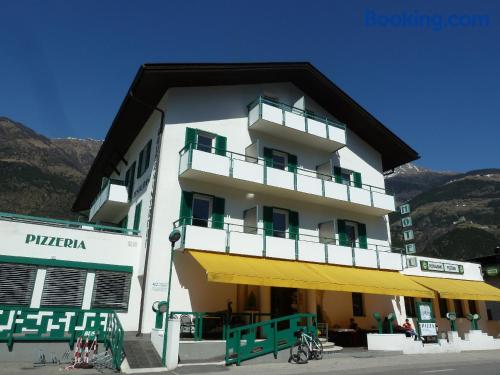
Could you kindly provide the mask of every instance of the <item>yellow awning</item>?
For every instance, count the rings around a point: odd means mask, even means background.
[[[311,263],[269,259],[196,251],[188,251],[207,272],[208,281],[214,282],[266,286],[283,287],[350,292],[356,292],[389,295],[401,295],[417,297],[432,298],[434,293],[404,276],[398,272],[373,270]]]
[[[454,299],[471,300],[500,301],[500,289],[480,281],[473,281],[438,278],[425,277],[409,276],[410,279],[428,288],[433,290],[439,294],[441,298]]]

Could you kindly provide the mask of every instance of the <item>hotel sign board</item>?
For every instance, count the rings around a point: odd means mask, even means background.
[[[428,272],[437,272],[457,274],[464,274],[464,269],[462,265],[447,263],[429,261],[421,260],[420,262],[421,270]]]

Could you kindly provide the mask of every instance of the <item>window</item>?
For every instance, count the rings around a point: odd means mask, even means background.
[[[365,315],[364,312],[363,296],[362,293],[352,293],[352,300],[353,316],[357,316],[360,317]]]
[[[286,238],[286,236],[288,229],[289,220],[288,215],[288,211],[277,209],[273,209],[273,236],[276,237]]]
[[[192,219],[192,225],[204,227],[209,227],[209,221],[212,215],[212,198],[207,196],[196,195],[193,197],[192,212],[193,221]]]
[[[255,207],[250,209],[245,210],[243,214],[244,222],[244,233],[257,234],[257,208]]]
[[[352,172],[344,169],[342,169],[341,176],[341,182],[346,185],[350,185],[351,180],[351,176]]]
[[[133,229],[137,231],[139,230],[140,226],[141,215],[142,201],[138,203],[137,202],[135,209],[134,216],[134,220]]]
[[[80,308],[82,304],[84,294],[86,278],[86,270],[68,268],[54,267],[46,270],[45,282],[43,288],[41,300],[41,306],[44,307],[49,306],[72,307],[76,307]]]
[[[197,137],[197,144],[196,149],[202,151],[206,152],[211,153],[213,148],[213,143],[215,136],[211,134],[206,133],[198,132]]]
[[[273,167],[278,169],[285,170],[288,165],[288,155],[285,153],[279,151],[273,150],[272,160],[273,166]]]
[[[149,169],[151,155],[152,141],[150,139],[145,148],[144,161],[144,165],[143,172],[144,172]]]
[[[413,297],[407,297],[405,296],[404,298],[405,302],[406,316],[408,317],[412,317],[412,318],[417,316],[416,311],[415,298]]]
[[[116,311],[126,311],[128,307],[131,279],[131,273],[122,272],[100,271],[96,271],[91,306],[93,308],[112,309]]]
[[[464,314],[462,302],[463,301],[455,299],[454,302],[454,306],[457,319],[458,318],[463,318],[464,316]]]
[[[125,177],[125,184],[127,187],[129,198],[131,198],[133,193],[134,185],[136,163],[135,161],[127,171]]]
[[[11,305],[29,306],[31,302],[31,298],[37,272],[37,267],[33,265],[16,264],[8,263],[0,263],[0,304]]]
[[[367,240],[366,225],[362,223],[358,223],[344,220],[338,220],[339,245],[344,246],[358,247],[364,249],[368,248]]]
[[[478,310],[477,311],[477,306],[476,301],[472,300],[470,300],[468,301],[469,313],[472,314],[477,314]]]
[[[353,171],[337,166],[333,166],[333,171],[335,182],[340,183],[351,186],[362,188],[362,184],[361,173]]]
[[[442,298],[439,298],[439,304],[440,316],[441,318],[445,318],[447,317],[448,309],[447,300]]]

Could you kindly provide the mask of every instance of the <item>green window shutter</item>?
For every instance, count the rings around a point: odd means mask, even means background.
[[[187,127],[186,129],[185,142],[185,147],[190,146],[188,145],[192,144],[196,143],[197,129],[195,129]]]
[[[151,152],[152,144],[152,140],[149,140],[149,141],[146,147],[144,162],[144,166],[143,171],[145,171],[149,168],[150,162]]]
[[[143,172],[143,165],[144,153],[144,149],[140,151],[138,165],[137,174],[137,178],[139,178],[142,176]]]
[[[222,136],[216,136],[215,143],[215,149],[216,147],[215,153],[218,155],[226,156],[227,146],[227,138]]]
[[[273,153],[272,149],[266,148],[264,148],[264,156],[265,166],[268,167],[272,167],[273,165]]]
[[[133,229],[135,230],[139,230],[140,225],[141,209],[142,205],[142,201],[138,203],[135,208],[134,219]]]
[[[342,246],[350,246],[349,241],[347,237],[346,229],[346,225],[345,220],[340,220],[340,218],[337,222],[339,239],[339,245]]]
[[[364,249],[368,249],[367,242],[366,225],[361,223],[358,223],[358,235],[359,247]]]
[[[213,197],[212,220],[212,228],[217,229],[223,229],[224,225],[225,200],[224,198]]]
[[[264,206],[263,209],[264,232],[265,236],[273,236],[273,208],[271,207]]]
[[[294,173],[298,172],[297,171],[297,157],[296,155],[288,154],[288,171]]]
[[[358,172],[353,172],[353,183],[355,187],[362,188],[362,183],[361,174]]]
[[[298,212],[293,211],[289,211],[289,238],[291,239],[298,240],[299,238],[299,216]]]
[[[341,168],[335,165],[333,169],[334,177],[335,182],[340,183],[342,183],[341,170]]]
[[[181,201],[179,219],[179,223],[181,226],[184,225],[190,225],[192,220],[192,208],[193,194],[192,192],[182,191],[181,197]]]

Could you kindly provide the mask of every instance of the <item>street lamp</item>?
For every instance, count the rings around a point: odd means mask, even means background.
[[[162,363],[164,367],[166,364],[167,340],[168,334],[168,323],[170,311],[170,305],[171,283],[172,273],[174,250],[175,244],[181,237],[181,232],[177,229],[173,229],[169,235],[169,240],[171,244],[171,252],[169,268],[169,272],[168,291],[167,299],[166,314],[164,334],[163,350],[162,355]]]

